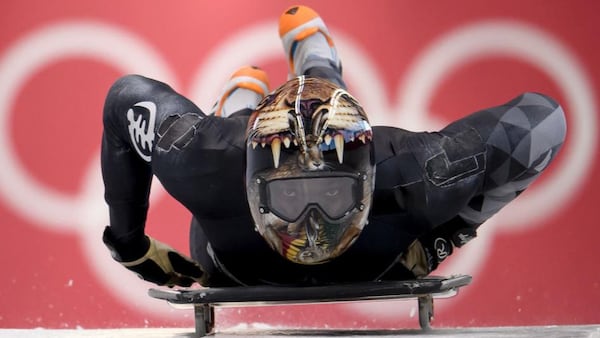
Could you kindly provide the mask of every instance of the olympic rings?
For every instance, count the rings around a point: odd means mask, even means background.
[[[452,260],[453,264],[443,264],[440,273],[470,272],[475,275],[487,256],[487,249],[496,231],[512,231],[540,224],[549,209],[556,212],[581,186],[594,160],[588,154],[595,154],[596,136],[596,106],[591,85],[582,67],[566,47],[547,33],[519,22],[487,21],[473,23],[450,32],[430,44],[399,83],[395,101],[386,97],[379,70],[369,55],[356,41],[340,32],[336,36],[336,42],[344,61],[345,78],[368,111],[389,112],[372,117],[374,123],[421,128],[436,123],[427,109],[433,91],[454,68],[476,59],[502,55],[526,61],[549,75],[564,93],[570,110],[570,140],[565,158],[540,190],[527,193],[483,227],[477,240],[460,250]],[[170,314],[145,295],[146,284],[113,262],[100,239],[101,227],[108,222],[103,198],[103,189],[97,160],[90,164],[80,193],[75,197],[55,190],[36,180],[20,163],[10,136],[8,120],[17,94],[35,72],[51,62],[76,55],[100,61],[116,67],[126,73],[144,74],[175,86],[178,80],[159,52],[146,42],[144,37],[134,35],[122,28],[91,21],[76,21],[46,26],[19,39],[0,56],[0,161],[3,165],[0,175],[0,197],[4,204],[32,223],[56,231],[77,231],[85,243],[86,255],[99,280],[117,297],[159,316]],[[274,21],[241,28],[235,35],[221,39],[221,44],[213,48],[193,76],[188,96],[196,102],[212,103],[220,88],[215,88],[215,83],[220,83],[238,66],[282,57],[280,42],[273,33]],[[383,317],[397,316],[398,310],[379,304],[375,307],[362,305],[355,307],[351,304],[346,307],[352,311],[374,313]],[[154,189],[153,199],[159,198],[162,191]],[[124,284],[131,285],[126,289],[114,286]],[[501,220],[503,228],[492,226]],[[543,206],[545,212],[534,212]],[[73,209],[78,217],[73,219]],[[559,194],[561,199],[552,199]]]

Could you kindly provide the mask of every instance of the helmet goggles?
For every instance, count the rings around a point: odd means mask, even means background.
[[[347,215],[354,209],[363,210],[363,181],[367,178],[365,174],[335,173],[327,173],[319,172],[318,176],[288,177],[269,180],[260,177],[256,180],[259,185],[260,203],[259,211],[264,214],[270,212],[288,223],[296,222],[311,210],[317,209],[327,220],[336,221]]]

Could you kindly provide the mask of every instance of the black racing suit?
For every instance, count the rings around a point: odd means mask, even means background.
[[[245,194],[245,132],[250,111],[242,111],[227,118],[207,116],[195,105],[163,83],[136,75],[120,78],[111,88],[105,104],[102,149],[102,169],[105,186],[105,198],[109,206],[111,231],[120,240],[133,242],[143,237],[152,175],[156,176],[170,195],[193,214],[190,235],[191,255],[209,275],[207,285],[266,284],[313,284],[392,279],[414,278],[413,274],[397,260],[417,238],[426,250],[431,271],[451,252],[452,246],[460,246],[475,236],[477,227],[517,196],[535,179],[554,157],[564,141],[566,128],[564,114],[560,106],[550,98],[540,94],[526,93],[503,105],[476,112],[452,123],[438,132],[414,132],[392,127],[373,127],[373,140],[376,163],[376,182],[369,222],[358,239],[344,254],[330,262],[317,265],[302,265],[288,261],[272,250],[255,229]]]

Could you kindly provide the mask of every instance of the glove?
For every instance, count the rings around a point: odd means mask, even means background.
[[[421,242],[417,239],[410,245],[400,257],[400,263],[404,265],[404,267],[411,271],[416,278],[422,278],[427,276],[431,271],[431,256],[428,254],[426,249],[422,246]]]
[[[477,227],[480,225],[471,225],[466,223],[460,216],[456,216],[451,220],[432,229],[432,230],[413,242],[404,255],[405,259],[405,266],[414,273],[418,277],[425,276],[433,271],[449,256],[453,253],[455,247],[459,248],[477,236]]]
[[[121,252],[131,249],[117,242],[109,228],[107,226],[102,237],[105,244],[111,252],[113,258],[122,265],[128,269],[136,273],[140,278],[158,285],[171,287],[175,286],[190,287],[195,281],[202,285],[203,281],[204,273],[200,265],[185,256],[166,244],[159,241],[149,236],[145,236],[145,244],[142,246],[147,247],[144,255],[138,259],[123,261]],[[138,242],[133,245],[142,247]]]

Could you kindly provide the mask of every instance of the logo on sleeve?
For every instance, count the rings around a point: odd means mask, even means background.
[[[129,123],[128,129],[133,146],[142,159],[150,163],[153,146],[154,138],[154,129],[156,117],[156,105],[152,102],[148,101],[144,101],[135,104],[133,107],[128,110],[126,116]]]
[[[444,260],[452,253],[452,249],[450,245],[446,239],[440,237],[436,239],[434,243],[434,247],[438,262],[442,262]]]

